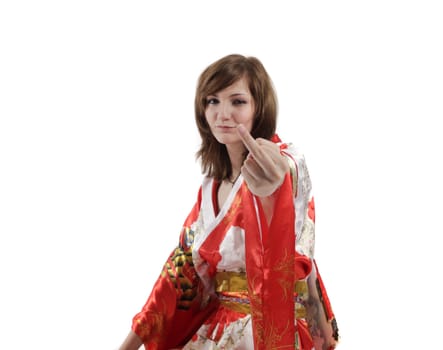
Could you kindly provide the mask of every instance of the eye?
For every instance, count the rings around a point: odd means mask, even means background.
[[[212,103],[212,105],[220,103],[218,102],[220,101],[216,98],[207,98],[206,102],[208,104],[206,105],[211,105]]]
[[[246,104],[247,102],[246,100],[240,99],[235,99],[234,101],[233,99],[233,104],[236,105]]]

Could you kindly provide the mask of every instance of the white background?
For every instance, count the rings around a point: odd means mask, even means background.
[[[116,349],[128,333],[133,315],[142,307],[169,252],[175,246],[182,223],[196,199],[201,173],[194,156],[199,141],[193,118],[193,100],[197,77],[206,66],[226,54],[235,53],[257,56],[264,64],[276,85],[280,106],[278,134],[285,140],[298,144],[304,151],[313,181],[317,208],[317,258],[342,334],[341,349],[441,349],[442,289],[441,285],[442,185],[441,129],[443,88],[442,13],[437,1],[324,1],[282,2],[258,1],[159,1],[77,1],[3,1],[0,5],[0,349]]]

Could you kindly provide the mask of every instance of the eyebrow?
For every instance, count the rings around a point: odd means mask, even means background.
[[[239,96],[249,95],[249,93],[245,92],[240,92],[238,93],[234,93],[229,95],[228,97],[232,97]],[[218,94],[209,94],[208,97],[211,96],[218,97]]]

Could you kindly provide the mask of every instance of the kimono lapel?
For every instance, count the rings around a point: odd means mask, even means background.
[[[295,227],[295,210],[294,210],[290,175],[288,173],[284,182],[276,194],[275,206],[272,221],[268,227],[259,201],[248,191],[243,192],[244,224],[246,241],[246,269],[253,324],[254,348],[258,350],[275,349],[294,349],[295,339],[295,326],[294,299],[293,295],[295,279],[294,268]]]
[[[235,183],[224,204],[216,216],[215,214],[212,189],[214,180],[210,178],[205,178],[202,187],[202,205],[201,209],[202,225],[202,230],[196,238],[194,242],[194,251],[198,253],[200,260],[204,260],[208,265],[206,271],[211,278],[215,275],[217,266],[221,259],[220,251],[220,246],[228,231],[231,226],[240,224],[240,219],[238,215],[240,211],[243,189],[243,180],[241,175]]]

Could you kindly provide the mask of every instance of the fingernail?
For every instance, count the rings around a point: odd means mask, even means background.
[[[246,129],[243,124],[238,124],[237,129],[238,129],[240,133],[244,134],[246,131]]]

